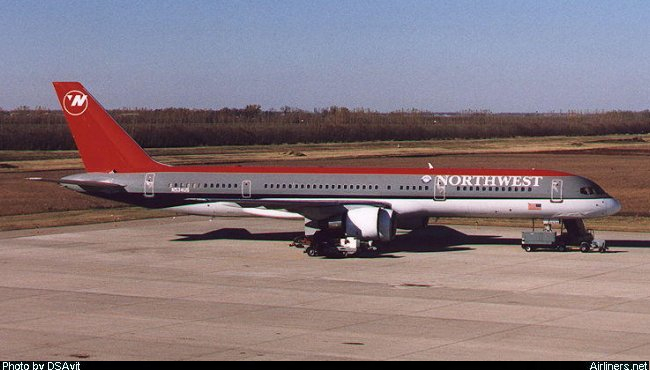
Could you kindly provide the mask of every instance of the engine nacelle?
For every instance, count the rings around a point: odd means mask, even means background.
[[[368,206],[366,207],[355,208],[348,211],[345,218],[345,232],[347,236],[355,237],[364,240],[368,240],[391,241],[395,234],[395,227],[393,217],[393,210]]]

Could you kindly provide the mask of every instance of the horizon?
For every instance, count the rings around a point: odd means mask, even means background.
[[[282,108],[286,107],[291,109],[288,113],[296,113],[321,114],[325,111],[333,108],[342,109],[347,109],[351,113],[363,113],[384,115],[401,113],[408,114],[454,115],[534,115],[594,115],[616,113],[645,113],[650,112],[650,108],[636,111],[634,110],[601,110],[597,109],[591,110],[577,110],[537,112],[494,112],[487,110],[474,110],[470,109],[457,111],[433,111],[412,109],[400,109],[392,111],[377,111],[362,107],[352,108],[340,106],[320,107],[309,109],[296,108],[286,106],[279,108],[271,107],[268,109],[261,109],[261,113],[272,113],[283,114]],[[143,107],[129,107],[105,108],[108,112],[117,111],[134,112],[141,111],[145,112],[171,110],[209,111],[216,112],[223,110],[227,110],[244,111],[247,107],[228,107],[206,108],[174,107],[168,107],[155,108]],[[0,106],[0,112],[10,113],[13,112],[54,112],[63,114],[62,108],[50,108],[39,106],[32,107],[28,106],[21,106],[9,109],[6,109]]]

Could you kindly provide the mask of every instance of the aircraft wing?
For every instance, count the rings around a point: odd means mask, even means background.
[[[257,208],[262,207],[267,209],[280,210],[300,214],[307,218],[315,220],[325,218],[344,213],[348,210],[348,207],[361,206],[365,206],[391,208],[391,204],[386,202],[367,200],[341,199],[343,200],[317,199],[240,199],[218,198],[186,198],[185,200],[197,203],[209,203],[218,202],[233,203],[238,205],[243,208]]]

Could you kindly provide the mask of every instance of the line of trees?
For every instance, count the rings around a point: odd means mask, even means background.
[[[308,111],[286,107],[276,110],[263,111],[259,105],[249,105],[244,108],[225,108],[217,110],[204,110],[177,108],[159,109],[124,109],[108,111],[136,141],[145,147],[171,147],[303,143],[343,142],[356,141],[449,139],[462,138],[472,139],[525,136],[580,136],[614,134],[641,134],[650,133],[650,111],[635,112],[621,111],[594,113],[532,114],[495,114],[488,112],[437,113],[414,110],[408,110],[384,113],[361,109],[350,110],[344,107],[333,107]],[[61,111],[23,107],[10,111],[0,111],[0,150],[66,150],[75,148]]]

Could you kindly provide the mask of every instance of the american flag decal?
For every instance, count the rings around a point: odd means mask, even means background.
[[[542,210],[542,204],[536,203],[528,203],[528,210]]]

